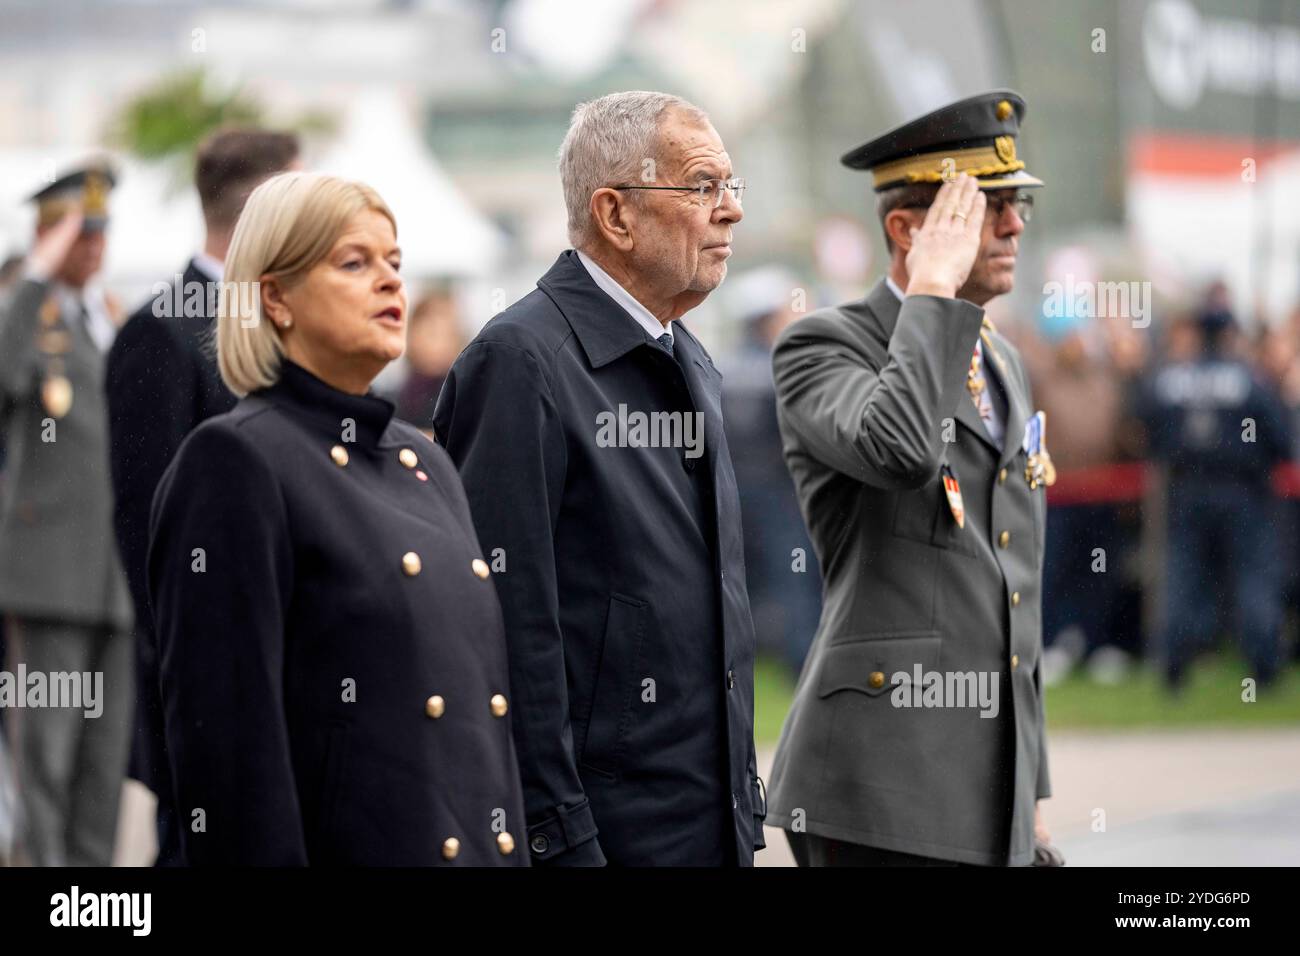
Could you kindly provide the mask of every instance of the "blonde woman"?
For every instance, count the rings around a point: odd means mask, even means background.
[[[527,852],[514,844],[525,823],[510,725],[507,666],[501,613],[457,474],[448,457],[415,428],[392,418],[393,405],[367,393],[372,379],[403,350],[407,307],[394,216],[370,187],[317,174],[286,173],[254,190],[236,228],[228,259],[216,337],[221,378],[242,399],[232,411],[206,421],[186,440],[159,486],[152,512],[148,578],[159,636],[165,721],[186,856],[190,864],[527,865]]]

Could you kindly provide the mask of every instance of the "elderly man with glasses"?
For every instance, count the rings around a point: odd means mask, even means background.
[[[720,410],[721,377],[712,359],[681,319],[724,280],[744,188],[717,133],[701,109],[663,93],[625,92],[579,105],[559,154],[571,244],[531,292],[488,323],[451,369],[434,414],[435,434],[459,467],[484,554],[488,555],[505,618],[510,661],[512,721],[525,796],[527,845],[533,864],[749,866],[762,841],[763,797],[753,742],[753,631],[745,584],[738,495]]]
[[[1019,190],[1043,185],[1015,154],[1025,104],[1017,94],[1002,89],[960,101],[887,132],[842,157],[846,167],[871,171],[890,259],[887,275],[861,300],[813,314],[787,328],[775,346],[773,362],[784,451],[825,579],[822,618],[773,762],[770,821],[784,828],[800,865],[1018,865],[1061,862],[1037,813],[1037,801],[1050,795],[1043,703],[1040,601],[1047,485],[1054,474],[1021,358],[983,314],[986,303],[1012,290],[1019,242],[1031,203]]]

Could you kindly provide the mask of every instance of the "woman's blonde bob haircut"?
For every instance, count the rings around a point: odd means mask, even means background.
[[[271,276],[287,287],[301,281],[311,269],[325,259],[356,213],[371,209],[385,216],[397,229],[394,215],[379,195],[368,185],[318,173],[288,172],[270,178],[252,192],[238,220],[225,264],[217,320],[217,356],[220,375],[229,389],[239,396],[273,385],[279,378],[283,349],[279,334],[272,322],[264,319],[259,281]]]

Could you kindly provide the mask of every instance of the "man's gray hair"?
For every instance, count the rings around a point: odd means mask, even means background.
[[[569,240],[575,248],[581,248],[593,238],[589,207],[591,195],[598,189],[610,186],[653,182],[646,174],[660,161],[658,129],[661,116],[669,109],[681,110],[702,123],[708,122],[708,116],[696,106],[674,95],[647,91],[629,91],[610,94],[578,105],[573,112],[569,128],[559,151],[559,166],[567,212]]]

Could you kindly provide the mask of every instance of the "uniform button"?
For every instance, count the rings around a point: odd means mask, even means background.
[[[330,456],[334,463],[340,467],[346,466],[349,460],[349,456],[347,450],[342,445],[336,444],[330,449]]]
[[[684,456],[683,457],[682,461],[684,469],[687,473],[693,473],[695,466],[695,460]]]
[[[1010,532],[1005,530],[999,535],[998,542],[999,546],[1004,549],[1008,547],[1011,537]]]
[[[420,556],[414,552],[408,552],[402,556],[402,566],[404,573],[408,576],[415,576],[419,574],[422,566]]]
[[[1011,602],[1014,607],[1019,605],[1020,601],[1020,593],[1017,591],[1012,594],[1011,598]]]
[[[735,677],[734,670],[729,670],[727,674],[727,683],[728,689],[733,689],[735,685]]]
[[[509,832],[501,832],[497,838],[497,844],[499,852],[503,855],[509,855],[515,850],[515,841]]]
[[[490,569],[487,563],[481,559],[477,558],[472,561],[471,566],[474,574],[481,579],[486,579],[490,573]]]
[[[418,459],[415,453],[410,448],[403,448],[399,453],[399,460],[403,466],[409,469],[414,469],[418,463]]]
[[[1013,654],[1011,658],[1011,666],[1013,670],[1018,668],[1018,654]]]
[[[998,475],[998,480],[999,484],[1005,483],[1007,476],[1007,468],[1001,468]]]
[[[549,848],[549,838],[543,833],[537,833],[531,837],[530,844],[530,848],[533,853],[539,855],[546,853]]]
[[[445,859],[450,860],[454,859],[458,856],[460,848],[460,843],[458,839],[454,837],[449,837],[444,842],[442,848],[442,854]]]
[[[502,717],[507,713],[508,705],[506,697],[500,694],[494,694],[490,700],[490,708],[493,715],[497,717]]]
[[[733,792],[732,796],[732,800],[733,810],[738,809],[738,799],[737,795]]]
[[[430,718],[437,719],[441,717],[445,711],[445,701],[443,697],[439,695],[433,695],[428,698],[426,702],[426,713]]]
[[[876,690],[884,685],[885,679],[883,672],[878,671],[870,673],[869,677],[869,685]]]

